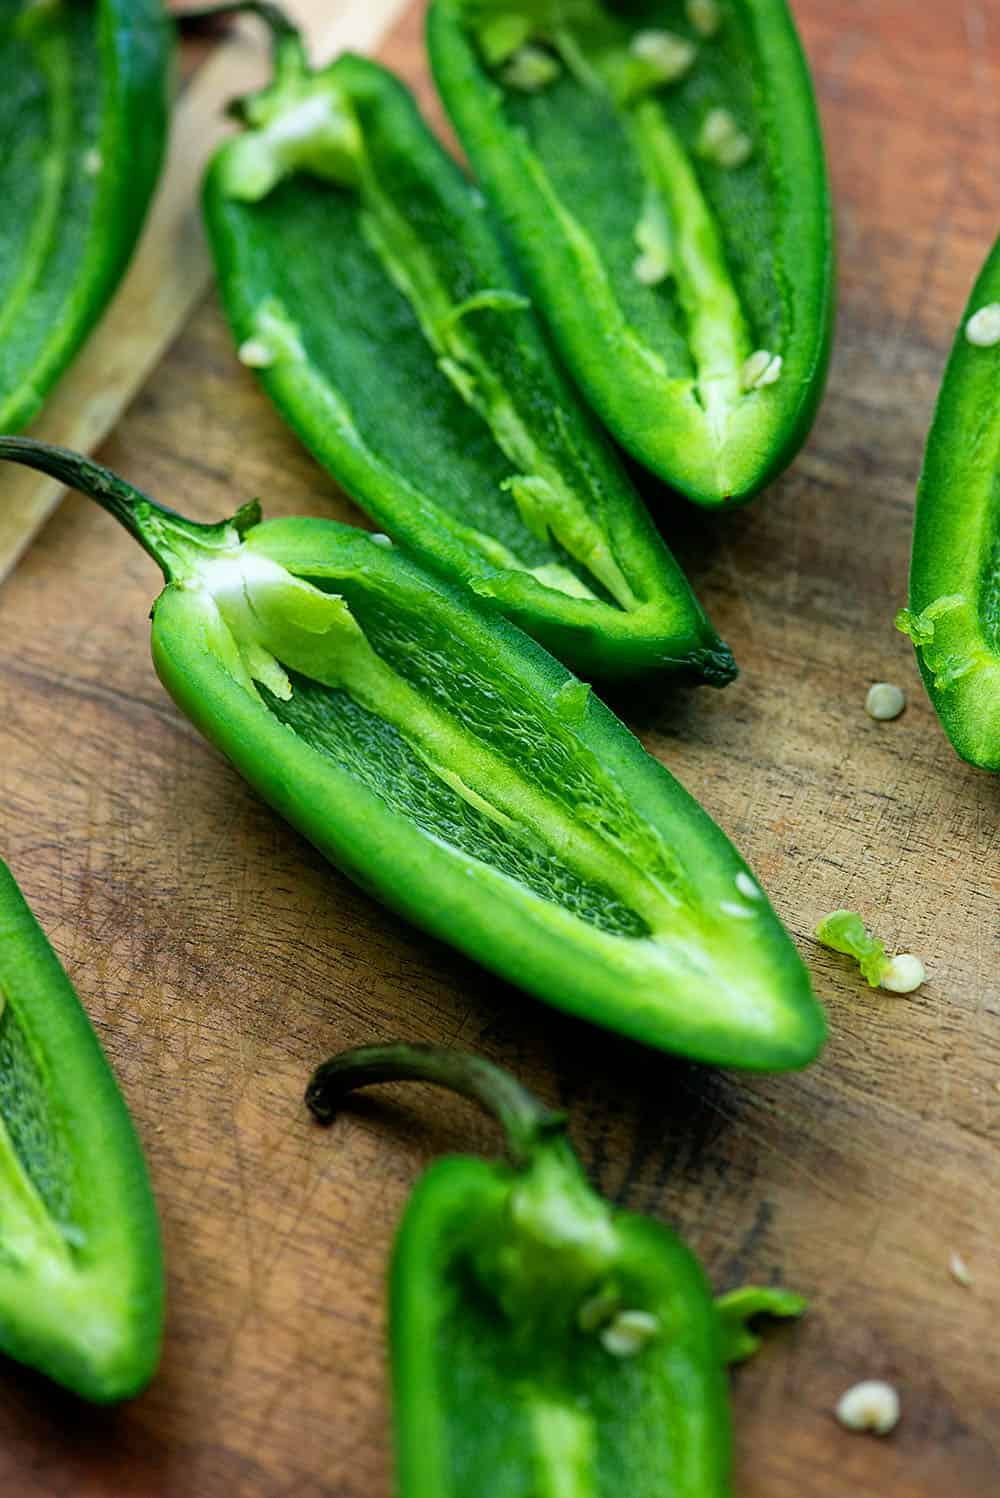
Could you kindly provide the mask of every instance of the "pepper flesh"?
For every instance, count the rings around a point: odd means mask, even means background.
[[[19,0],[0,0],[0,203],[0,431],[11,431],[29,423],[105,308],[133,251],[158,174],[165,144],[172,33],[160,0],[99,0],[92,4],[26,4]]]
[[[909,582],[909,608],[897,615],[896,625],[913,640],[920,668],[932,704],[956,752],[970,764],[992,771],[1000,770],[1000,401],[1000,339],[984,344],[971,341],[968,324],[984,309],[1000,301],[1000,240],[983,266],[959,328],[942,384],[918,488]]]
[[[152,644],[156,668],[172,697],[264,797],[348,875],[420,925],[546,1001],[645,1042],[710,1062],[761,1070],[807,1065],[824,1041],[824,1019],[794,946],[737,852],[702,809],[587,688],[520,632],[363,533],[332,522],[297,518],[259,524],[252,506],[218,526],[198,526],[162,509],[94,463],[60,450],[14,438],[0,440],[0,457],[25,462],[72,483],[118,515],[172,579],[154,606]]]
[[[0,1349],[92,1401],[109,1404],[138,1394],[152,1376],[158,1363],[163,1314],[163,1271],[157,1218],[141,1146],[107,1062],[73,988],[5,865],[0,861]]]
[[[811,426],[825,377],[832,329],[833,235],[825,157],[807,68],[785,0],[728,0],[711,35],[693,26],[679,0],[652,0],[622,16],[596,0],[434,0],[427,20],[432,67],[445,106],[571,372],[615,437],[633,456],[696,502],[710,506],[747,500],[791,461]],[[505,84],[506,59],[524,45],[542,46],[559,64],[553,81],[529,91]]]
[[[376,1082],[411,1079],[449,1087],[479,1102],[504,1125],[513,1164],[491,1164],[461,1155],[438,1162],[423,1176],[410,1199],[393,1248],[389,1314],[399,1498],[618,1498],[721,1498],[731,1492],[731,1436],[724,1363],[752,1353],[745,1319],[771,1309],[797,1315],[804,1303],[787,1293],[747,1290],[716,1309],[699,1263],[680,1240],[659,1223],[613,1208],[589,1188],[565,1136],[565,1119],[542,1107],[510,1077],[480,1058],[430,1047],[397,1044],[361,1048],[333,1058],[316,1071],[305,1096],[319,1122],[329,1123],[348,1092]]]
[[[409,92],[379,65],[347,54],[321,72],[309,70],[300,39],[286,28],[277,30],[275,82],[242,106],[249,128],[221,148],[206,178],[204,208],[224,305],[242,354],[289,423],[318,458],[386,532],[446,579],[459,580],[579,671],[604,678],[667,669],[722,686],[736,674],[731,654],[718,638],[603,436],[558,368],[475,189],[427,129]]]

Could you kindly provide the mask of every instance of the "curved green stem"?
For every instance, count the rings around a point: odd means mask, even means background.
[[[304,1099],[317,1121],[326,1125],[333,1120],[345,1095],[360,1087],[401,1080],[420,1081],[447,1088],[475,1102],[498,1121],[505,1133],[511,1156],[517,1165],[527,1164],[539,1143],[565,1129],[565,1115],[548,1109],[506,1072],[480,1057],[433,1046],[397,1042],[351,1049],[331,1058],[314,1071]]]
[[[160,567],[169,582],[173,571],[167,556],[155,543],[143,521],[143,516],[150,513],[169,518],[193,529],[198,529],[196,523],[187,521],[91,459],[68,449],[19,437],[0,437],[0,460],[12,461],[46,474],[93,499],[117,520],[139,543]]]
[[[281,7],[270,0],[217,0],[217,2],[184,9],[174,13],[177,23],[194,23],[241,14],[254,14],[270,29],[276,47],[290,38],[301,41],[299,30]]]

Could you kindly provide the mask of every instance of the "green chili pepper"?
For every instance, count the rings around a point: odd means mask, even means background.
[[[240,106],[249,128],[222,148],[208,174],[203,202],[222,295],[244,362],[255,368],[278,408],[318,458],[382,527],[431,568],[465,584],[580,672],[609,677],[666,668],[723,686],[736,669],[599,430],[557,367],[474,189],[427,129],[409,92],[379,65],[348,54],[320,72],[309,69],[300,36],[266,6],[275,31],[274,83]]]
[[[294,518],[259,524],[259,506],[248,506],[221,525],[197,525],[166,511],[88,459],[21,439],[2,438],[0,456],[40,468],[89,494],[118,517],[157,561],[169,583],[154,606],[152,646],[158,673],[177,703],[270,803],[356,881],[422,926],[545,1000],[656,1046],[724,1065],[776,1070],[807,1064],[822,1044],[825,1024],[799,956],[756,882],[722,831],[583,684],[519,631],[361,531],[334,522]]]
[[[163,1274],[157,1217],[141,1147],[124,1103],[93,1030],[66,975],[5,865],[0,861],[0,1349],[94,1402],[111,1403],[137,1394],[153,1376],[159,1357],[163,1309]]]
[[[946,370],[929,438],[918,490],[909,584],[909,608],[897,614],[896,626],[912,639],[929,696],[953,747],[965,761],[988,770],[1000,770],[1000,400],[1000,240],[990,254],[974,288]]]
[[[759,1314],[799,1315],[806,1303],[785,1291],[749,1288],[728,1295],[715,1307],[700,1264],[682,1242],[660,1223],[612,1208],[589,1187],[566,1137],[564,1116],[548,1111],[507,1074],[478,1057],[427,1047],[398,1044],[350,1050],[319,1067],[308,1087],[306,1101],[319,1122],[329,1123],[345,1095],[359,1086],[408,1078],[445,1086],[483,1105],[505,1128],[512,1165],[492,1164],[463,1155],[444,1159],[427,1171],[410,1199],[395,1243],[390,1279],[390,1327],[399,1498],[719,1498],[730,1493],[731,1441],[724,1363],[749,1357],[759,1345],[746,1323]]]
[[[69,0],[0,0],[0,204],[0,431],[27,425],[90,331],[117,286],[136,241],[159,170],[165,141],[171,32],[160,0]]]
[[[785,0],[658,0],[614,9],[598,0],[433,0],[428,31],[434,77],[460,139],[520,259],[530,288],[575,378],[618,441],[645,465],[701,505],[750,498],[791,460],[809,430],[822,391],[831,340],[833,271],[831,211],[823,145],[807,67]]]

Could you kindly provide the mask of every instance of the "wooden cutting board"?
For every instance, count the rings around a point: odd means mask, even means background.
[[[393,1228],[418,1171],[442,1150],[497,1150],[496,1132],[467,1106],[420,1089],[368,1101],[323,1133],[311,1125],[300,1099],[311,1066],[342,1045],[397,1035],[471,1047],[507,1065],[572,1114],[574,1137],[595,1181],[615,1200],[678,1225],[722,1289],[752,1278],[799,1287],[812,1302],[801,1326],[779,1328],[733,1383],[741,1498],[982,1498],[1000,1491],[1000,1003],[998,923],[999,780],[960,765],[942,738],[892,614],[904,597],[913,488],[943,359],[974,274],[996,230],[1000,147],[1000,18],[995,5],[916,6],[905,0],[798,0],[796,7],[818,82],[838,196],[842,312],[830,388],[810,446],[763,501],[724,520],[663,504],[660,518],[744,671],[725,693],[662,690],[620,705],[633,725],[746,850],[794,933],[831,1013],[831,1041],[821,1061],[799,1077],[749,1078],[672,1063],[558,1016],[382,912],[265,809],[169,705],[148,661],[146,613],[158,582],[150,562],[92,506],[69,498],[0,592],[0,845],[67,964],[118,1071],[148,1149],[162,1213],[170,1276],[169,1326],[161,1376],[131,1408],[95,1413],[12,1365],[0,1366],[0,1492],[33,1498],[389,1498],[390,1475],[383,1277]],[[283,427],[236,358],[210,293],[104,446],[104,460],[168,503],[209,518],[258,493],[270,512],[360,517]],[[868,991],[846,961],[820,950],[809,935],[819,915],[843,904],[862,911],[889,945],[922,955],[931,981],[906,1001]],[[841,1391],[866,1376],[887,1376],[901,1390],[903,1422],[888,1440],[845,1434],[830,1413]],[[390,36],[382,53],[428,96],[415,9]],[[863,712],[866,688],[876,678],[902,683],[910,704],[897,723],[875,724]],[[948,1272],[957,1251],[975,1276],[964,1288]]]

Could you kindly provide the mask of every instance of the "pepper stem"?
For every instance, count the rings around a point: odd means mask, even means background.
[[[216,3],[187,8],[175,12],[175,19],[180,23],[195,23],[242,14],[252,14],[258,16],[269,28],[276,46],[289,37],[300,38],[298,29],[280,6],[269,0],[216,0]]]
[[[168,518],[186,529],[194,531],[202,528],[155,501],[108,469],[85,456],[61,447],[24,438],[0,436],[0,460],[12,461],[46,474],[93,499],[110,514],[136,539],[162,570],[167,581],[171,579],[173,570],[167,553],[155,541],[142,519],[150,513]]]
[[[255,15],[267,26],[271,33],[275,74],[277,79],[288,73],[295,74],[308,71],[308,60],[301,32],[280,6],[271,0],[213,0],[213,3],[175,12],[175,19],[180,23],[190,23],[243,14]],[[237,101],[235,107],[239,115],[242,101]]]
[[[498,1121],[504,1131],[512,1159],[518,1166],[528,1164],[539,1142],[565,1130],[565,1114],[548,1109],[508,1073],[477,1056],[434,1046],[398,1042],[354,1048],[336,1055],[318,1067],[308,1085],[304,1099],[317,1121],[327,1125],[333,1120],[344,1097],[357,1088],[391,1081],[412,1080],[445,1087],[475,1102]]]

